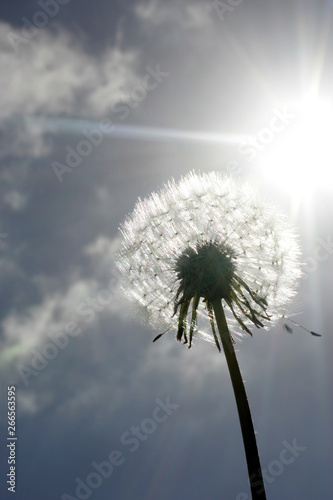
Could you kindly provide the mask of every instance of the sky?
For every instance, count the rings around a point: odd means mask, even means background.
[[[176,342],[172,333],[152,344],[156,332],[138,321],[131,306],[119,291],[119,277],[114,264],[121,235],[118,228],[139,197],[144,198],[168,181],[190,173],[216,171],[253,184],[261,196],[277,204],[289,217],[299,236],[304,273],[288,311],[293,320],[323,335],[319,338],[289,323],[294,332],[285,331],[283,318],[270,330],[259,329],[235,344],[250,404],[269,500],[285,498],[330,499],[333,491],[333,478],[329,471],[333,453],[332,348],[333,197],[331,136],[333,2],[251,0],[163,2],[159,0],[120,1],[84,0],[1,1],[0,12],[0,208],[0,402],[0,498],[12,498],[8,481],[9,460],[14,459],[16,500],[120,499],[125,500],[213,499],[246,500],[251,497],[235,401],[224,355],[217,352],[216,346],[197,337],[191,350]],[[8,389],[16,404],[16,440],[8,439]]]

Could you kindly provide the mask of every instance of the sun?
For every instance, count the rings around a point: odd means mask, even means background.
[[[295,113],[295,119],[277,138],[262,159],[260,166],[263,176],[276,185],[296,195],[301,198],[313,193],[319,188],[333,186],[333,109],[330,101],[319,98],[315,95],[309,94],[291,107]]]

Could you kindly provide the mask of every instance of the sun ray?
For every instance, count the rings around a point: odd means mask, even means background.
[[[70,133],[77,134],[85,130],[92,131],[98,129],[106,136],[111,137],[147,141],[214,144],[238,144],[244,140],[248,140],[251,138],[250,134],[237,134],[184,130],[156,127],[140,126],[128,124],[109,124],[108,129],[102,126],[100,122],[81,119],[30,116],[26,118],[31,124],[39,126],[44,132],[63,133]]]

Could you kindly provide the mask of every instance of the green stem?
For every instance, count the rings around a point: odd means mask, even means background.
[[[266,500],[265,492],[260,462],[252,420],[251,414],[244,385],[229,331],[224,312],[220,299],[214,299],[212,303],[219,332],[227,362],[236,400],[245,450],[252,497],[253,500]]]

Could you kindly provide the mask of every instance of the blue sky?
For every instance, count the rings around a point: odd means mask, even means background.
[[[226,172],[241,181],[249,179],[263,196],[279,205],[288,215],[300,236],[304,267],[298,294],[288,307],[294,320],[324,335],[317,338],[296,327],[290,335],[280,322],[269,330],[256,330],[252,338],[246,337],[235,345],[253,416],[269,500],[285,498],[327,499],[332,497],[332,475],[328,472],[333,450],[331,278],[333,269],[332,190],[330,131],[332,123],[332,1],[231,1],[227,2],[173,1],[28,1],[2,2],[0,13],[1,94],[0,121],[0,251],[1,273],[0,295],[1,451],[1,498],[11,498],[7,488],[7,386],[17,387],[16,500],[73,498],[147,500],[224,498],[230,500],[245,500],[251,497],[234,396],[224,356],[214,346],[198,338],[190,351],[167,335],[153,344],[155,332],[135,320],[131,306],[119,292],[114,260],[120,237],[118,228],[139,197],[143,198],[173,177],[178,179],[192,170]]]

